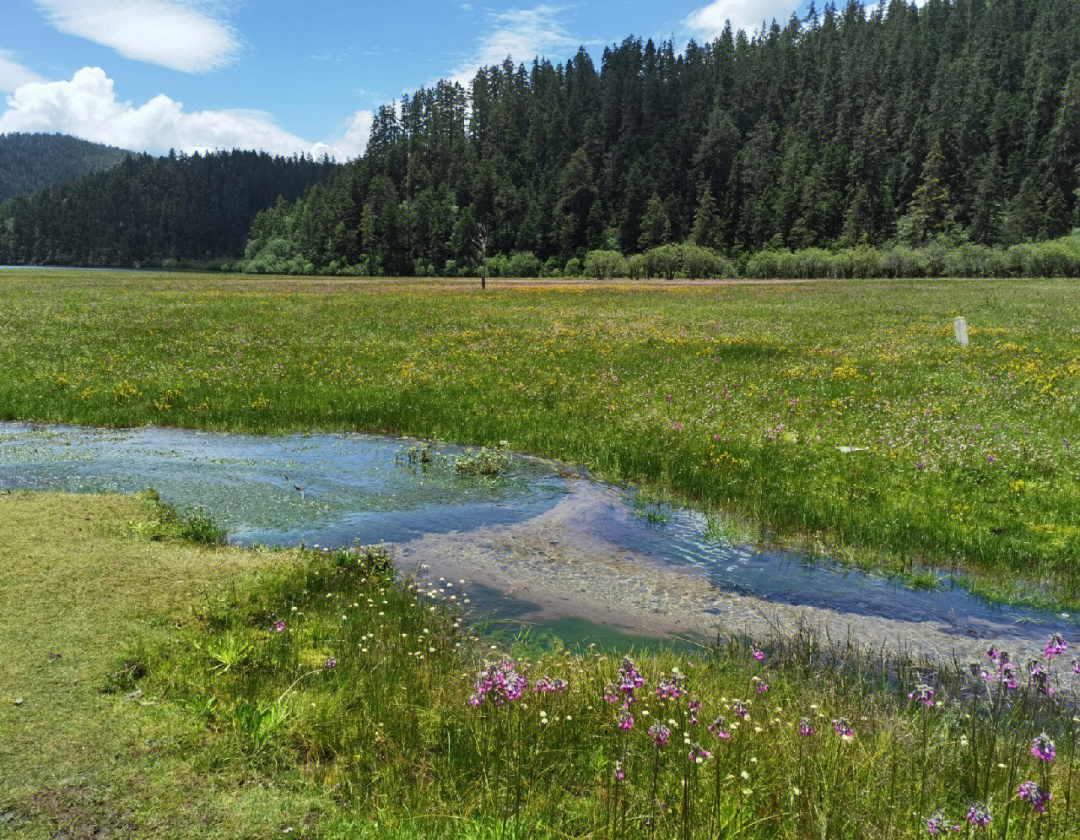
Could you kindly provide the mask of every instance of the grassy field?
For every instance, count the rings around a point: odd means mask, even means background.
[[[229,582],[240,585],[252,569],[272,562],[267,555],[199,546],[176,540],[174,527],[162,521],[162,510],[141,499],[40,494],[0,494],[0,674],[0,838],[222,837],[268,837],[290,819],[318,813],[324,797],[284,776],[270,786],[249,770],[230,761],[202,726],[179,709],[120,685],[131,676],[129,651],[167,643],[190,617],[193,605]]]
[[[1080,607],[1080,433],[1077,398],[1080,387],[1080,287],[1073,281],[911,281],[713,286],[495,284],[485,295],[473,284],[396,281],[257,280],[216,276],[16,271],[0,275],[0,418],[115,425],[158,424],[265,432],[342,429],[380,430],[462,442],[497,443],[586,465],[606,476],[647,482],[738,517],[755,532],[896,572],[917,572],[920,563],[966,571],[975,586],[1005,597]],[[972,346],[962,349],[952,341],[952,318],[960,313],[971,324]]]
[[[883,672],[799,640],[760,651],[746,644],[720,650],[635,652],[633,673],[619,656],[586,651],[511,655],[465,635],[457,615],[432,606],[426,593],[396,586],[381,552],[256,552],[192,544],[158,506],[144,499],[18,493],[0,496],[0,670],[0,838],[182,837],[465,838],[543,837],[912,838],[926,836],[928,819],[981,837],[1080,837],[1075,811],[1077,717],[1073,706],[1059,702],[1076,683],[1068,653],[1049,661],[1051,696],[1018,669],[1018,688],[946,673],[935,674],[933,696],[919,682],[930,677],[896,661]],[[1009,675],[987,658],[989,673]]]

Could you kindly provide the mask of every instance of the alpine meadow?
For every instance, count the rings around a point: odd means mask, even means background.
[[[193,0],[12,0],[0,40],[0,466],[0,839],[113,838],[900,840],[1080,840],[1080,0],[939,0],[785,6],[770,0],[495,7],[408,0],[395,4],[204,3]]]

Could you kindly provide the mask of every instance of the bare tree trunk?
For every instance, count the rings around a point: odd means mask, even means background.
[[[483,224],[477,223],[477,232],[474,241],[476,248],[480,252],[481,262],[481,285],[482,291],[486,289],[486,269],[486,257],[488,245],[488,233],[486,228]]]

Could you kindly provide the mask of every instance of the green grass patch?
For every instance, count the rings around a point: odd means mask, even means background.
[[[184,709],[257,773],[302,768],[306,778],[341,804],[325,830],[427,836],[572,837],[923,837],[934,814],[969,831],[971,809],[989,809],[994,835],[1080,836],[1072,805],[1077,721],[1065,693],[1078,685],[1065,658],[1052,662],[1054,698],[1024,684],[1013,690],[947,669],[932,674],[898,659],[872,663],[854,653],[801,636],[761,651],[742,641],[692,651],[655,646],[620,655],[496,646],[468,635],[457,615],[431,603],[418,587],[396,587],[382,549],[305,554],[296,566],[277,566],[196,612],[196,622],[150,664],[144,690]],[[1053,808],[1040,815],[1016,795],[1023,781],[1034,781],[1053,795]],[[1060,757],[1041,763],[1030,753],[1034,739],[1045,731]]]
[[[628,651],[644,684],[632,680],[635,703],[618,687],[621,655],[569,650],[528,638],[493,647],[414,587],[395,585],[389,557],[382,550],[266,552],[207,546],[160,533],[169,516],[148,497],[126,498],[17,493],[0,495],[0,534],[6,557],[0,572],[0,767],[0,832],[21,838],[96,837],[524,838],[717,836],[755,838],[925,837],[925,820],[940,810],[949,823],[963,826],[972,804],[989,803],[992,836],[1080,837],[1076,817],[1076,681],[1065,656],[1051,663],[1053,697],[1028,686],[1025,665],[1015,692],[947,668],[931,671],[898,659],[872,661],[804,636],[780,641],[761,651],[738,638],[719,648],[641,646]],[[478,706],[469,702],[487,675],[525,683],[520,697],[485,690]],[[1035,781],[1054,796],[1041,816],[1016,791],[1023,781]],[[1043,731],[1055,742],[1055,760],[1039,762],[1030,749]],[[924,681],[936,689],[929,706],[908,697]],[[659,747],[648,732],[655,723],[671,731]],[[624,710],[635,719],[628,730],[619,726]]]

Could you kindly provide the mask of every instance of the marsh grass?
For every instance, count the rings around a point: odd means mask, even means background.
[[[505,439],[511,447],[585,466],[602,476],[665,487],[707,510],[731,510],[754,531],[797,548],[821,546],[860,565],[907,572],[914,561],[969,575],[973,587],[993,596],[1075,609],[1080,603],[1080,533],[1074,515],[1080,504],[1080,451],[1074,419],[1080,379],[1080,336],[1070,314],[1080,309],[1080,287],[1068,280],[864,281],[759,287],[507,286],[483,295],[466,285],[420,281],[254,280],[223,276],[157,276],[13,271],[0,278],[0,417],[108,425],[154,424],[258,432],[358,429],[493,447]],[[971,325],[971,347],[959,348],[951,338],[952,318],[961,313]]]
[[[395,585],[388,557],[381,548],[305,554],[296,566],[276,566],[197,611],[195,623],[152,658],[142,689],[186,710],[241,759],[263,773],[302,767],[306,778],[339,801],[341,811],[324,826],[328,837],[347,826],[361,836],[374,824],[438,836],[491,836],[863,838],[926,836],[926,821],[937,812],[975,837],[1080,837],[1073,808],[1077,679],[1065,655],[1049,661],[1051,695],[1027,683],[1025,663],[1016,689],[1004,688],[1000,655],[982,664],[992,682],[961,667],[928,666],[897,655],[870,655],[853,642],[825,643],[803,630],[763,650],[738,637],[692,651],[656,647],[632,652],[633,664],[612,653],[508,649],[470,635],[459,618],[415,584]],[[1016,796],[1019,783],[1035,780],[1054,796],[1044,815]],[[1040,762],[1031,755],[1032,740],[1043,731],[1058,745],[1054,762]],[[988,803],[994,821],[987,832],[966,822],[973,803]]]

